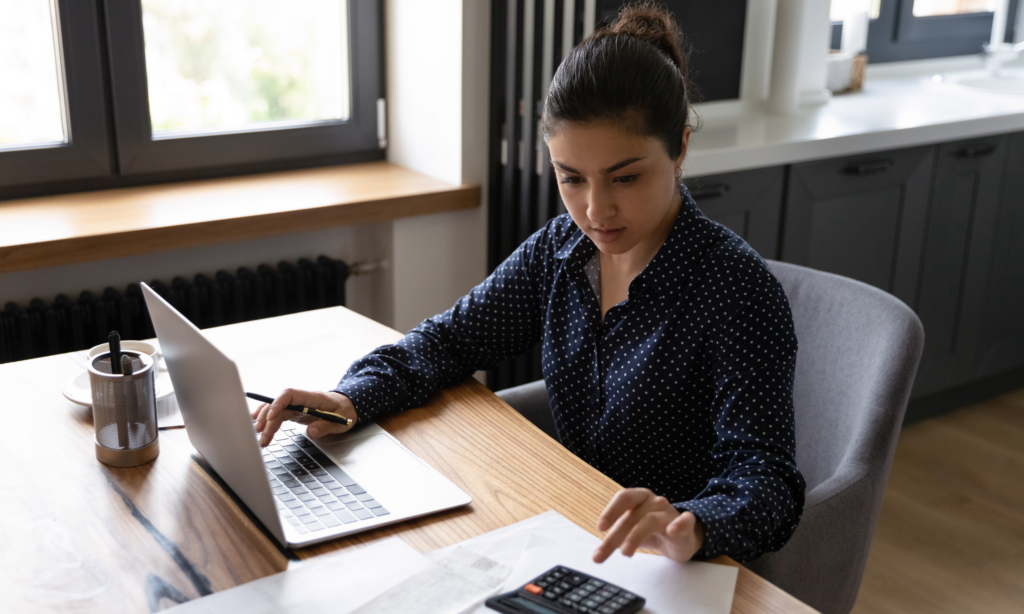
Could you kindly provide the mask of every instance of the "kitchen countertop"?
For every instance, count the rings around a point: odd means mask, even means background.
[[[697,107],[704,125],[693,136],[685,170],[691,177],[922,145],[1024,130],[1024,95],[987,93],[968,91],[932,81],[933,75],[982,70],[981,57],[967,56],[959,58],[873,65],[869,67],[862,92],[835,96],[825,105],[803,109],[791,116],[773,115],[752,105],[745,107],[739,103],[711,103]],[[1019,69],[1021,63],[1006,66]]]

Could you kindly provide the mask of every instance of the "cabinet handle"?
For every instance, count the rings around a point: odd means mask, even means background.
[[[888,170],[895,165],[895,161],[886,159],[852,164],[845,167],[842,172],[846,174],[850,174],[860,176],[864,176],[876,174],[884,172]]]
[[[730,189],[727,184],[714,184],[710,185],[697,187],[690,190],[690,195],[695,201],[705,199],[720,198],[724,196]]]
[[[996,148],[996,144],[985,144],[983,145],[977,145],[967,146],[956,151],[953,155],[956,157],[963,159],[970,159],[977,158],[989,155],[995,152]]]

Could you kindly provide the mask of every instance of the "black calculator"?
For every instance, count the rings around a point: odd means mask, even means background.
[[[645,599],[617,586],[563,566],[556,566],[515,591],[489,598],[485,603],[489,608],[505,614],[632,614],[640,611],[645,605]]]

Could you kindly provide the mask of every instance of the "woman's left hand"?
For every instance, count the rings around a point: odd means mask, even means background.
[[[609,532],[594,553],[593,560],[598,563],[604,562],[617,547],[627,557],[633,555],[638,548],[652,549],[680,563],[688,561],[702,546],[704,538],[704,527],[692,512],[686,511],[681,514],[663,497],[657,496],[646,488],[623,489],[615,495],[602,514],[598,523],[598,530]]]

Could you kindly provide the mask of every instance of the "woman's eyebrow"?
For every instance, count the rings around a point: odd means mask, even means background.
[[[621,169],[629,165],[642,160],[645,158],[639,157],[627,159],[600,171],[603,176]]]
[[[643,157],[635,157],[621,161],[607,168],[600,171],[600,175],[606,175],[621,169],[629,165],[644,159]],[[578,171],[556,160],[552,160],[552,164],[558,167],[564,171],[576,174],[583,174]]]

